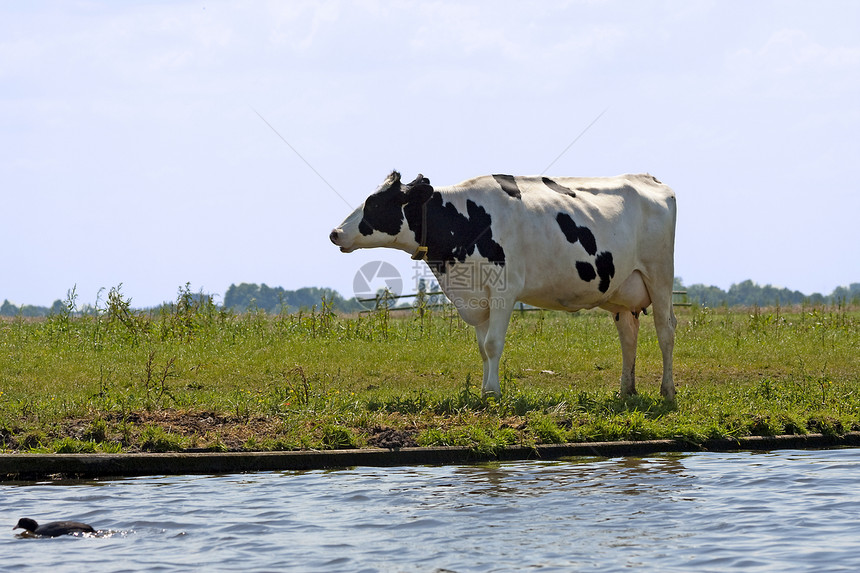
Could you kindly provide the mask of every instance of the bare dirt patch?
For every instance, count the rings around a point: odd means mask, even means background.
[[[241,450],[251,437],[256,439],[277,435],[282,424],[279,420],[267,417],[242,418],[209,411],[190,411],[166,409],[154,411],[139,411],[124,413],[109,413],[101,418],[80,418],[65,420],[58,429],[56,437],[70,437],[80,440],[92,440],[100,442],[119,442],[125,451],[135,451],[140,449],[139,438],[146,428],[156,427],[171,435],[182,438],[188,449],[208,449]],[[96,424],[96,420],[103,420],[103,427]]]
[[[407,447],[417,447],[418,445],[414,436],[414,432],[400,429],[390,428],[374,427],[368,440],[368,445],[381,448],[396,449]]]

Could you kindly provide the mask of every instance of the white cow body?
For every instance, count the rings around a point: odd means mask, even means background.
[[[672,310],[673,260],[676,208],[674,192],[650,175],[627,175],[605,178],[481,176],[453,186],[434,188],[421,176],[409,184],[403,184],[395,171],[371,197],[331,233],[331,240],[347,253],[357,248],[388,246],[414,254],[426,246],[425,258],[443,290],[467,323],[475,327],[484,364],[483,393],[500,395],[498,368],[508,324],[517,301],[544,308],[570,311],[599,307],[614,313],[622,348],[621,394],[635,394],[635,357],[640,311],[651,305],[664,362],[661,392],[665,398],[674,398],[675,390],[672,375],[675,318]]]

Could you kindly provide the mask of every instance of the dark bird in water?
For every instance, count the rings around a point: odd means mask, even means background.
[[[40,525],[34,520],[29,518],[21,518],[13,529],[21,528],[30,533],[35,535],[47,537],[54,537],[71,534],[82,533],[93,533],[96,531],[89,525],[84,523],[72,521],[60,521],[48,523]]]

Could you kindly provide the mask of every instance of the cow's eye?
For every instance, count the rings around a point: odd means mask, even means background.
[[[359,226],[360,231],[364,234],[370,234],[375,230],[395,236],[399,231],[403,220],[402,208],[397,195],[393,193],[381,193],[369,197],[365,202],[363,213],[363,219]]]

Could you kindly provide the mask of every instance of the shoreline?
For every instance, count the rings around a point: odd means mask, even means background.
[[[503,447],[491,452],[479,452],[464,446],[349,449],[345,450],[260,452],[198,452],[103,454],[0,454],[0,482],[167,475],[216,474],[273,471],[303,471],[363,466],[384,467],[416,465],[448,465],[499,461],[556,460],[571,457],[639,457],[668,453],[751,451],[768,451],[782,449],[820,449],[842,447],[860,447],[860,432],[851,432],[841,435],[810,434],[802,435],[751,436],[734,439],[714,439],[698,444],[683,440],[668,439],[662,440],[594,442]]]

